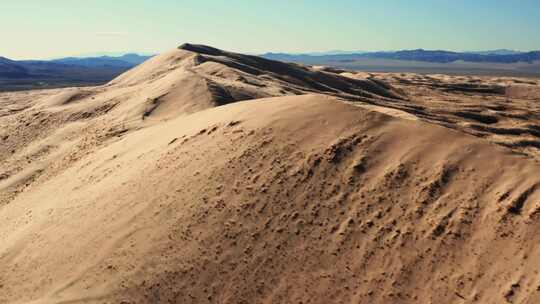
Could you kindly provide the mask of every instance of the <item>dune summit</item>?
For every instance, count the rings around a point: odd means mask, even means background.
[[[0,94],[0,163],[0,303],[537,303],[540,299],[540,191],[540,168],[533,153],[520,146],[503,145],[489,128],[506,128],[518,118],[492,114],[498,121],[480,121],[482,110],[462,116],[407,91],[407,87],[371,75],[278,62],[188,43],[172,51],[153,58],[103,86]],[[518,106],[532,103],[529,98],[507,101],[515,113],[529,112],[530,125],[535,123],[536,111]],[[471,132],[471,120],[485,128],[490,137]],[[482,92],[482,98],[499,98],[502,92]],[[499,136],[534,137],[534,133],[499,134]]]

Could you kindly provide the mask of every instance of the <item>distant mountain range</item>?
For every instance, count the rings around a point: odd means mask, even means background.
[[[506,49],[496,49],[498,50],[480,51],[474,51],[464,52],[467,53],[483,55],[510,55],[521,54],[525,52]]]
[[[120,56],[106,56],[81,58],[79,57],[70,57],[52,60],[50,62],[58,63],[90,67],[101,67],[105,66],[126,67],[132,67],[141,63],[142,63],[152,56],[143,56],[136,54],[133,53]]]
[[[4,57],[0,57],[0,77],[19,77],[22,75],[27,75],[27,69],[13,61]]]
[[[523,52],[503,49],[489,51],[459,52],[417,49],[411,50],[375,52],[344,53],[332,54],[312,54],[267,53],[260,56],[268,59],[312,65],[328,66],[343,69],[370,72],[395,72],[404,73],[408,72],[428,74],[479,75],[533,77],[540,77],[540,51]]]
[[[305,54],[267,53],[262,55],[264,58],[284,61],[303,62],[327,62],[331,61],[338,62],[348,62],[363,59],[385,59],[409,61],[429,62],[438,63],[450,63],[458,61],[480,63],[515,63],[522,62],[531,63],[535,61],[540,61],[540,51],[522,52],[507,50],[499,50],[475,52],[455,52],[439,50],[431,50],[418,49],[414,50],[407,50],[388,52],[368,52],[345,54],[325,54],[321,55]]]
[[[109,81],[118,75],[152,57],[135,54],[126,54],[118,57],[110,56],[90,57],[84,58],[72,57],[50,60],[22,60],[16,61],[4,57],[0,57],[0,90],[58,87],[77,85],[95,85],[104,83]]]
[[[294,55],[308,55],[315,56],[334,55],[341,55],[356,54],[360,54],[369,53],[365,51],[354,51],[336,50],[332,50],[330,51],[308,52],[309,53],[294,53]]]
[[[260,56],[269,59],[313,65],[333,66],[346,69],[379,72],[410,72],[433,73],[477,74],[528,76],[540,76],[540,51],[523,52],[503,49],[489,51],[459,52],[417,49],[410,50],[379,52],[347,51],[338,50],[325,52],[315,52],[303,54],[273,53],[267,53]],[[108,82],[120,74],[143,62],[152,56],[133,54],[127,54],[118,56],[78,57],[70,57],[51,60],[13,60],[0,56],[0,90],[10,90],[74,86],[97,85]]]

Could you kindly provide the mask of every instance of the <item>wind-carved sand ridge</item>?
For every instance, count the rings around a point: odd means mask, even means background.
[[[101,87],[7,93],[0,94],[0,162],[0,303],[373,303],[537,303],[540,299],[540,235],[540,171],[536,145],[517,145],[512,143],[535,140],[538,118],[536,90],[539,84],[514,83],[523,79],[480,79],[480,85],[462,86],[463,79],[440,76],[359,73],[282,63],[198,45],[188,45],[154,58]]]

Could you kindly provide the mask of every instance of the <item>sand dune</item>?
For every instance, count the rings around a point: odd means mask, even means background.
[[[402,98],[389,87],[383,87],[377,82],[366,79],[355,79],[302,66],[285,64],[256,57],[226,52],[208,47],[188,44],[170,52],[153,58],[102,87],[53,90],[2,94],[1,131],[0,159],[3,163],[3,178],[18,178],[18,174],[28,164],[38,163],[40,167],[48,167],[55,161],[62,171],[70,163],[118,139],[129,132],[181,116],[187,115],[206,109],[238,101],[257,98],[312,93],[321,93],[342,98],[364,100]],[[12,187],[7,191],[0,193],[0,203],[10,200],[21,187]],[[35,145],[39,143],[38,151],[28,151],[27,147]],[[64,137],[59,143],[57,137]],[[63,161],[57,162],[60,157]]]
[[[101,87],[0,94],[1,111],[0,156],[0,303],[486,303],[537,303],[540,299],[540,235],[540,173],[534,149],[505,145],[495,139],[496,129],[520,122],[535,124],[535,102],[530,92],[506,97],[508,84],[485,79],[483,87],[467,87],[465,94],[452,78],[420,85],[396,81],[399,76],[387,74],[359,74],[323,68],[284,64],[198,45],[187,45],[155,58]],[[509,111],[492,109],[496,123],[484,117],[492,102],[500,103],[505,98]],[[528,118],[505,117],[520,112]],[[530,134],[499,134],[503,136],[535,136]],[[407,75],[410,83],[419,75]],[[466,106],[456,97],[465,96]],[[442,98],[457,98],[454,104]],[[483,110],[470,111],[473,105]]]

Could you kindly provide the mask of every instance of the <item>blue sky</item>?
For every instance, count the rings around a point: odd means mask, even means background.
[[[17,59],[32,58],[46,58],[102,52],[120,52],[131,51],[156,53],[170,49],[184,42],[202,43],[233,51],[255,53],[271,51],[298,52],[336,50],[382,50],[413,49],[482,50],[504,48],[523,50],[540,49],[540,0],[341,0],[286,0],[197,0],[88,0],[84,1],[64,0],[2,0],[0,15],[0,56]]]

